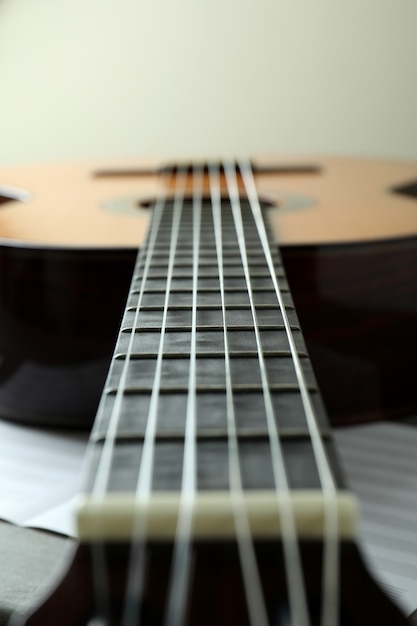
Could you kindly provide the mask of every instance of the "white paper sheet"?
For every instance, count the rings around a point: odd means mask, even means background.
[[[410,614],[417,606],[417,427],[383,423],[335,430],[335,438],[340,460],[349,484],[358,496],[361,506],[361,544],[370,567],[388,593]],[[78,491],[80,471],[85,451],[87,437],[70,434],[62,434],[21,427],[0,422],[0,518],[24,526],[40,528],[75,536],[73,498]]]
[[[0,421],[0,518],[19,525],[45,529],[71,536],[75,536],[75,527],[73,521],[73,506],[72,499],[79,487],[79,475],[85,452],[87,436],[54,432],[17,426]]]
[[[350,486],[359,498],[361,517],[361,546],[369,567],[388,594],[400,604],[408,615],[417,608],[417,428],[393,423],[379,423],[371,425],[336,430],[334,434],[339,454],[339,458]]]

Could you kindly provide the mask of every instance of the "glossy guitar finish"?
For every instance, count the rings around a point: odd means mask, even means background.
[[[148,222],[146,210],[138,210],[140,203],[157,196],[156,162],[126,162],[23,168],[0,171],[0,185],[4,185],[0,210],[0,355],[0,415],[9,420],[62,427],[89,427],[92,423],[109,362],[136,255],[136,246],[141,244]],[[417,203],[413,196],[394,193],[393,189],[417,179],[417,165],[408,163],[342,159],[260,159],[257,180],[261,196],[281,207],[274,211],[273,222],[299,318],[332,423],[396,417],[417,410],[417,398],[412,377],[417,367]],[[23,201],[14,200],[16,187],[28,191],[29,197]]]
[[[356,422],[396,418],[415,414],[417,407],[417,397],[413,382],[417,361],[417,237],[403,239],[340,245],[283,248],[283,258],[292,293],[308,348],[332,424],[351,424]]]

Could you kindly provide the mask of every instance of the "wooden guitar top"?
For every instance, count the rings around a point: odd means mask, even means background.
[[[148,225],[146,210],[142,210],[140,204],[156,197],[160,183],[158,168],[163,162],[154,160],[127,159],[115,161],[44,165],[0,169],[0,195],[3,199],[0,215],[0,236],[4,243],[23,243],[50,246],[91,247],[136,247],[141,244]],[[260,196],[278,207],[273,216],[273,227],[279,245],[342,243],[401,238],[417,234],[417,198],[392,192],[394,188],[417,180],[417,163],[341,157],[298,158],[255,158],[256,180]],[[23,190],[24,201],[4,201],[18,195]],[[262,171],[263,167],[278,167],[276,171]],[[303,164],[315,166],[312,170],[302,168]]]

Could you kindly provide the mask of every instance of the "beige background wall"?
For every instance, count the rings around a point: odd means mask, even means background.
[[[417,1],[409,0],[0,0],[0,165],[39,161],[142,154],[219,155],[264,152],[348,153],[417,158]]]

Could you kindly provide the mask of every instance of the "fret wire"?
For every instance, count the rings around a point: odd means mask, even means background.
[[[242,384],[234,383],[232,386],[234,394],[243,393],[255,393],[263,390],[262,384],[252,383],[254,384]],[[210,393],[224,393],[226,389],[225,385],[217,384],[208,384],[204,385],[198,385],[196,389],[197,394],[209,392]],[[270,391],[285,392],[299,391],[299,387],[297,383],[278,383],[269,385]],[[147,395],[152,392],[152,387],[142,386],[127,386],[124,390],[124,394],[140,394]],[[173,386],[162,386],[160,389],[160,394],[171,393],[184,393],[188,392],[188,386],[177,385]],[[117,395],[117,387],[106,387],[105,393],[112,395]],[[316,387],[310,385],[308,390],[317,391]]]
[[[221,311],[222,309],[220,305],[214,304],[209,304],[205,305],[196,306],[198,311]],[[170,305],[168,308],[169,311],[191,311],[193,306],[182,304],[180,305]],[[251,308],[246,304],[232,304],[226,306],[226,310],[230,311],[241,310],[248,310]],[[163,307],[158,305],[148,305],[140,307],[142,312],[159,311],[163,311]],[[257,304],[256,307],[260,310],[280,310],[278,305],[275,306],[270,304]],[[128,306],[125,311],[135,311],[137,307],[135,306]],[[287,309],[295,309],[292,305],[287,305]]]
[[[242,428],[237,433],[238,440],[268,440],[269,434],[267,430]],[[196,441],[218,440],[227,441],[228,435],[227,430],[219,429],[214,429],[205,431],[196,431]],[[308,429],[300,428],[293,428],[291,429],[286,429],[281,432],[281,440],[310,440],[310,434]],[[134,442],[143,442],[144,438],[144,432],[132,430],[118,433],[117,438],[117,443]],[[156,435],[156,441],[167,441],[184,442],[184,431],[165,431]],[[94,438],[94,442],[98,444],[104,441],[105,433],[98,433]],[[330,430],[322,429],[321,434],[324,439],[329,439],[331,432]]]
[[[160,326],[152,326],[148,327],[138,328],[124,327],[121,332],[136,334],[153,332],[158,333],[162,332]],[[269,330],[280,331],[285,330],[285,324],[259,324],[259,330],[271,331]],[[243,324],[241,325],[234,325],[228,326],[228,331],[235,332],[253,330],[253,325]],[[222,327],[218,325],[197,325],[197,331],[212,332],[221,331]],[[191,331],[191,326],[187,325],[185,326],[169,326],[164,330],[168,333],[173,332],[183,331],[187,332]],[[299,331],[301,327],[293,325],[290,329]]]
[[[216,269],[217,265],[213,262],[206,262],[204,263],[200,262],[200,268],[205,268]],[[189,270],[190,266],[189,262],[185,262],[181,263],[176,263],[175,265],[176,269],[185,269]],[[166,269],[167,265],[165,261],[164,262],[152,263],[154,268],[162,269]],[[225,263],[223,267],[232,268],[237,268],[241,269],[241,265],[232,261],[231,263]],[[258,262],[251,262],[250,264],[252,268],[260,267],[265,268],[265,264]],[[186,260],[189,261],[189,258]]]
[[[270,435],[270,441],[272,462],[277,498],[281,504],[279,508],[283,532],[283,549],[285,557],[288,585],[289,604],[293,623],[299,626],[307,626],[311,623],[308,614],[306,591],[303,579],[301,558],[296,533],[294,514],[291,503],[288,479],[283,458],[283,452],[279,436],[272,403],[266,367],[257,319],[257,315],[253,297],[246,247],[246,241],[242,217],[242,211],[235,164],[229,161],[224,164],[224,168],[230,201],[236,229],[238,241],[250,302],[259,357],[259,362],[268,428]]]
[[[192,293],[192,290],[188,288],[176,288],[171,290],[171,294],[187,294]],[[146,294],[165,294],[165,290],[158,288],[146,288]],[[263,287],[253,287],[252,292],[255,293],[271,293],[273,290]],[[225,293],[247,293],[239,287],[238,288],[227,287],[225,290]],[[218,289],[211,287],[207,287],[204,289],[199,289],[198,292],[201,293],[218,293]],[[282,292],[289,292],[289,289],[285,287],[284,288],[280,287]],[[138,293],[140,290],[136,289],[132,289],[132,294]]]
[[[167,275],[167,284],[164,310],[161,327],[161,334],[159,346],[159,353],[156,365],[149,409],[135,495],[136,500],[145,504],[149,501],[151,488],[157,419],[157,413],[163,351],[164,334],[167,318],[169,295],[182,211],[185,186],[185,175],[176,174],[176,179],[178,188],[173,207],[172,224],[169,263]],[[122,619],[122,626],[137,626],[140,620],[141,598],[138,588],[143,589],[146,555],[145,556],[147,528],[146,516],[136,514],[132,530],[132,546],[129,563],[124,608]],[[137,311],[137,317],[141,307]]]
[[[239,165],[248,199],[250,204],[276,293],[283,311],[283,318],[292,352],[307,422],[311,435],[311,440],[325,499],[325,519],[326,529],[324,542],[323,588],[322,617],[321,622],[322,626],[332,626],[338,622],[339,612],[339,553],[338,530],[338,515],[336,485],[319,431],[312,402],[307,387],[303,370],[298,355],[288,319],[285,312],[277,279],[274,272],[274,266],[255,182],[250,164],[246,161],[241,161]],[[331,596],[329,590],[333,590]]]
[[[149,277],[153,280],[165,280],[167,274],[163,273],[158,274],[153,274]],[[255,278],[269,278],[269,274],[252,272],[252,276]],[[192,274],[187,274],[181,273],[183,274],[177,275],[173,278],[186,279],[191,279],[193,278]],[[214,273],[210,274],[201,274],[201,278],[206,279],[217,278],[217,274]],[[241,274],[224,274],[228,279],[241,278]]]
[[[261,583],[250,526],[244,500],[238,448],[237,429],[234,408],[226,320],[225,290],[223,268],[223,234],[221,222],[222,202],[218,168],[212,164],[209,168],[210,189],[214,231],[217,253],[224,332],[224,344],[226,395],[226,405],[228,440],[229,462],[229,474],[230,488],[240,561],[247,600],[250,623],[254,626],[267,626],[268,621]]]
[[[166,626],[181,626],[184,622],[187,603],[186,593],[190,586],[191,570],[191,547],[193,516],[193,510],[196,493],[196,483],[197,473],[196,466],[197,446],[196,397],[197,312],[198,282],[199,257],[201,222],[203,186],[203,173],[201,167],[192,169],[193,183],[193,282],[192,297],[192,322],[188,392],[184,441],[184,454],[181,492],[172,567],[168,601],[166,614],[164,622]]]
[[[237,351],[229,351],[229,357],[232,359],[243,357],[247,359],[257,359],[259,354],[255,351],[249,350],[241,350]],[[130,356],[131,360],[154,360],[158,357],[158,352],[133,352]],[[263,355],[267,358],[273,358],[277,357],[282,358],[292,357],[291,350],[265,350]],[[224,352],[220,351],[204,351],[196,353],[196,359],[219,358],[224,357]],[[183,352],[168,352],[164,354],[164,359],[174,360],[177,359],[184,359],[188,356]],[[115,353],[113,359],[116,360],[123,360],[128,358],[126,353]],[[306,359],[309,356],[304,352],[298,352],[299,356]]]

